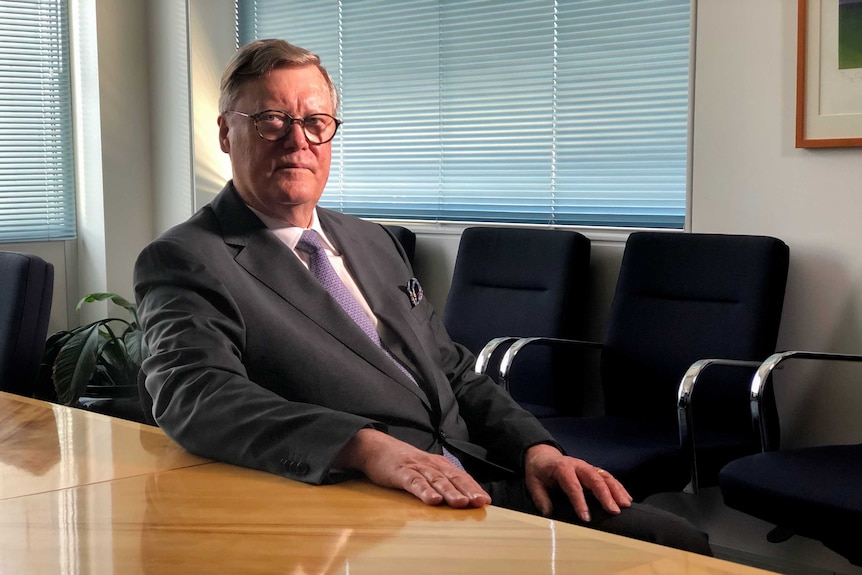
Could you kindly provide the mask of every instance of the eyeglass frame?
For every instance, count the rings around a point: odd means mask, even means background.
[[[224,113],[233,113],[248,118],[252,120],[259,137],[265,141],[272,142],[277,142],[282,140],[288,136],[290,129],[295,123],[299,123],[306,140],[310,145],[322,145],[331,142],[334,138],[339,128],[344,121],[326,113],[317,113],[311,114],[302,118],[295,118],[286,111],[274,109],[266,109],[253,114],[250,114],[235,110],[228,110]],[[287,117],[288,123],[287,128],[284,135],[275,139],[270,139],[263,136],[258,125],[258,119],[263,115],[270,112],[276,112]],[[305,121],[315,116],[326,116],[334,121],[335,127],[331,137],[323,141],[312,141],[305,126]]]

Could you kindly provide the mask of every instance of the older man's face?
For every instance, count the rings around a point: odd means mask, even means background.
[[[331,161],[331,143],[310,146],[299,124],[294,124],[285,138],[274,143],[260,138],[251,119],[237,114],[226,114],[219,117],[219,136],[221,148],[231,159],[234,185],[245,202],[265,214],[301,227],[309,226],[312,211],[322,193],[328,178]],[[249,115],[265,110],[281,110],[296,118],[303,118],[316,113],[335,115],[328,85],[321,72],[314,66],[277,68],[257,79],[248,82],[242,86],[240,94],[232,109]]]

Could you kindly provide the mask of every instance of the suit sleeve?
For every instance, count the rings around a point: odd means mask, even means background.
[[[311,404],[290,401],[250,380],[242,356],[248,330],[233,294],[223,283],[218,272],[218,258],[187,242],[169,238],[155,241],[140,254],[135,266],[135,293],[150,355],[143,364],[147,390],[153,398],[153,414],[160,427],[184,448],[201,456],[270,472],[309,483],[327,483],[341,478],[330,470],[332,461],[350,438],[361,428],[372,427],[385,430],[385,426],[373,420]]]

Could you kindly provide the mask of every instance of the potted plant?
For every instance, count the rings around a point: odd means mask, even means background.
[[[146,350],[135,305],[116,293],[90,293],[77,303],[77,312],[83,304],[107,300],[125,309],[129,314],[129,320],[118,318],[106,318],[71,329],[58,332],[50,336],[46,342],[40,377],[42,388],[46,387],[45,380],[52,382],[57,401],[66,405],[78,405],[82,397],[101,398],[137,398],[137,379]]]

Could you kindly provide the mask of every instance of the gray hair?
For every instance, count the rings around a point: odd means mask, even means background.
[[[282,67],[314,65],[319,69],[328,84],[333,105],[333,110],[337,112],[338,96],[334,83],[317,55],[305,49],[279,39],[259,39],[241,47],[229,61],[221,78],[220,86],[219,111],[222,114],[230,110],[239,95],[239,91],[244,83],[262,76],[274,69]]]

